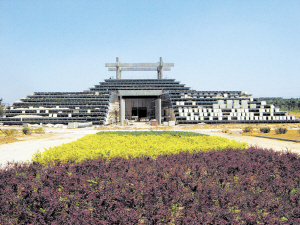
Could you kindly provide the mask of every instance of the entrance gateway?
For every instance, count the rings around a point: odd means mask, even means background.
[[[118,90],[117,95],[119,96],[120,106],[120,122],[123,127],[125,119],[134,119],[138,121],[147,121],[151,119],[156,119],[160,125],[161,124],[162,116],[162,98],[163,90],[146,90],[151,88],[144,87],[140,87],[141,90]],[[120,57],[116,57],[116,63],[106,63],[105,66],[110,68],[107,69],[110,71],[116,71],[116,79],[121,79],[121,71],[157,71],[157,79],[163,79],[163,71],[171,71],[170,67],[174,67],[174,63],[163,63],[162,57],[160,57],[160,62],[156,63],[120,63],[119,58]]]

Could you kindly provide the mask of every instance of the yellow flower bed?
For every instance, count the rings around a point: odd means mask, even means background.
[[[159,155],[164,155],[177,154],[181,152],[191,152],[208,151],[213,149],[220,150],[229,148],[238,149],[242,149],[247,147],[247,143],[242,143],[229,140],[225,138],[208,136],[174,136],[166,134],[158,135],[141,135],[137,136],[128,134],[122,135],[106,133],[99,135],[88,135],[76,141],[47,149],[42,153],[38,150],[33,156],[32,160],[43,164],[44,165],[54,165],[56,161],[73,162],[77,163],[89,159],[95,159],[101,157],[109,158],[118,157],[130,158],[139,157],[148,157],[155,158]]]

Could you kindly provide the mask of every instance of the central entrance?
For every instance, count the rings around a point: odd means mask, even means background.
[[[139,121],[148,121],[152,119],[155,119],[155,102],[156,98],[152,96],[152,97],[145,96],[143,97],[124,97],[125,101],[125,119]]]
[[[162,90],[118,90],[120,101],[120,119],[121,125],[124,125],[124,119],[139,121],[148,121],[154,119],[158,120],[158,124],[161,124],[161,102]]]

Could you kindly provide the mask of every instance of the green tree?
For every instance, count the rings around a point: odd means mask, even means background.
[[[5,112],[4,109],[4,105],[2,105],[2,98],[0,98],[0,117],[2,117],[3,116]]]
[[[281,108],[283,110],[299,110],[300,108],[300,99],[298,98],[293,98],[289,99],[276,99],[269,101],[268,100],[268,104],[271,104],[276,106],[277,107]]]

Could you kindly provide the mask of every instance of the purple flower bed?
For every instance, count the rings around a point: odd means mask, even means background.
[[[298,155],[290,152],[281,153],[262,149],[250,148],[243,150],[229,150],[194,153],[182,153],[177,155],[161,156],[156,159],[142,158],[127,159],[115,158],[108,161],[101,159],[71,165],[63,164],[49,168],[45,168],[40,165],[16,165],[11,169],[4,169],[0,171],[0,224],[155,224],[159,223],[190,224],[196,223],[211,224],[300,224],[300,160]]]

